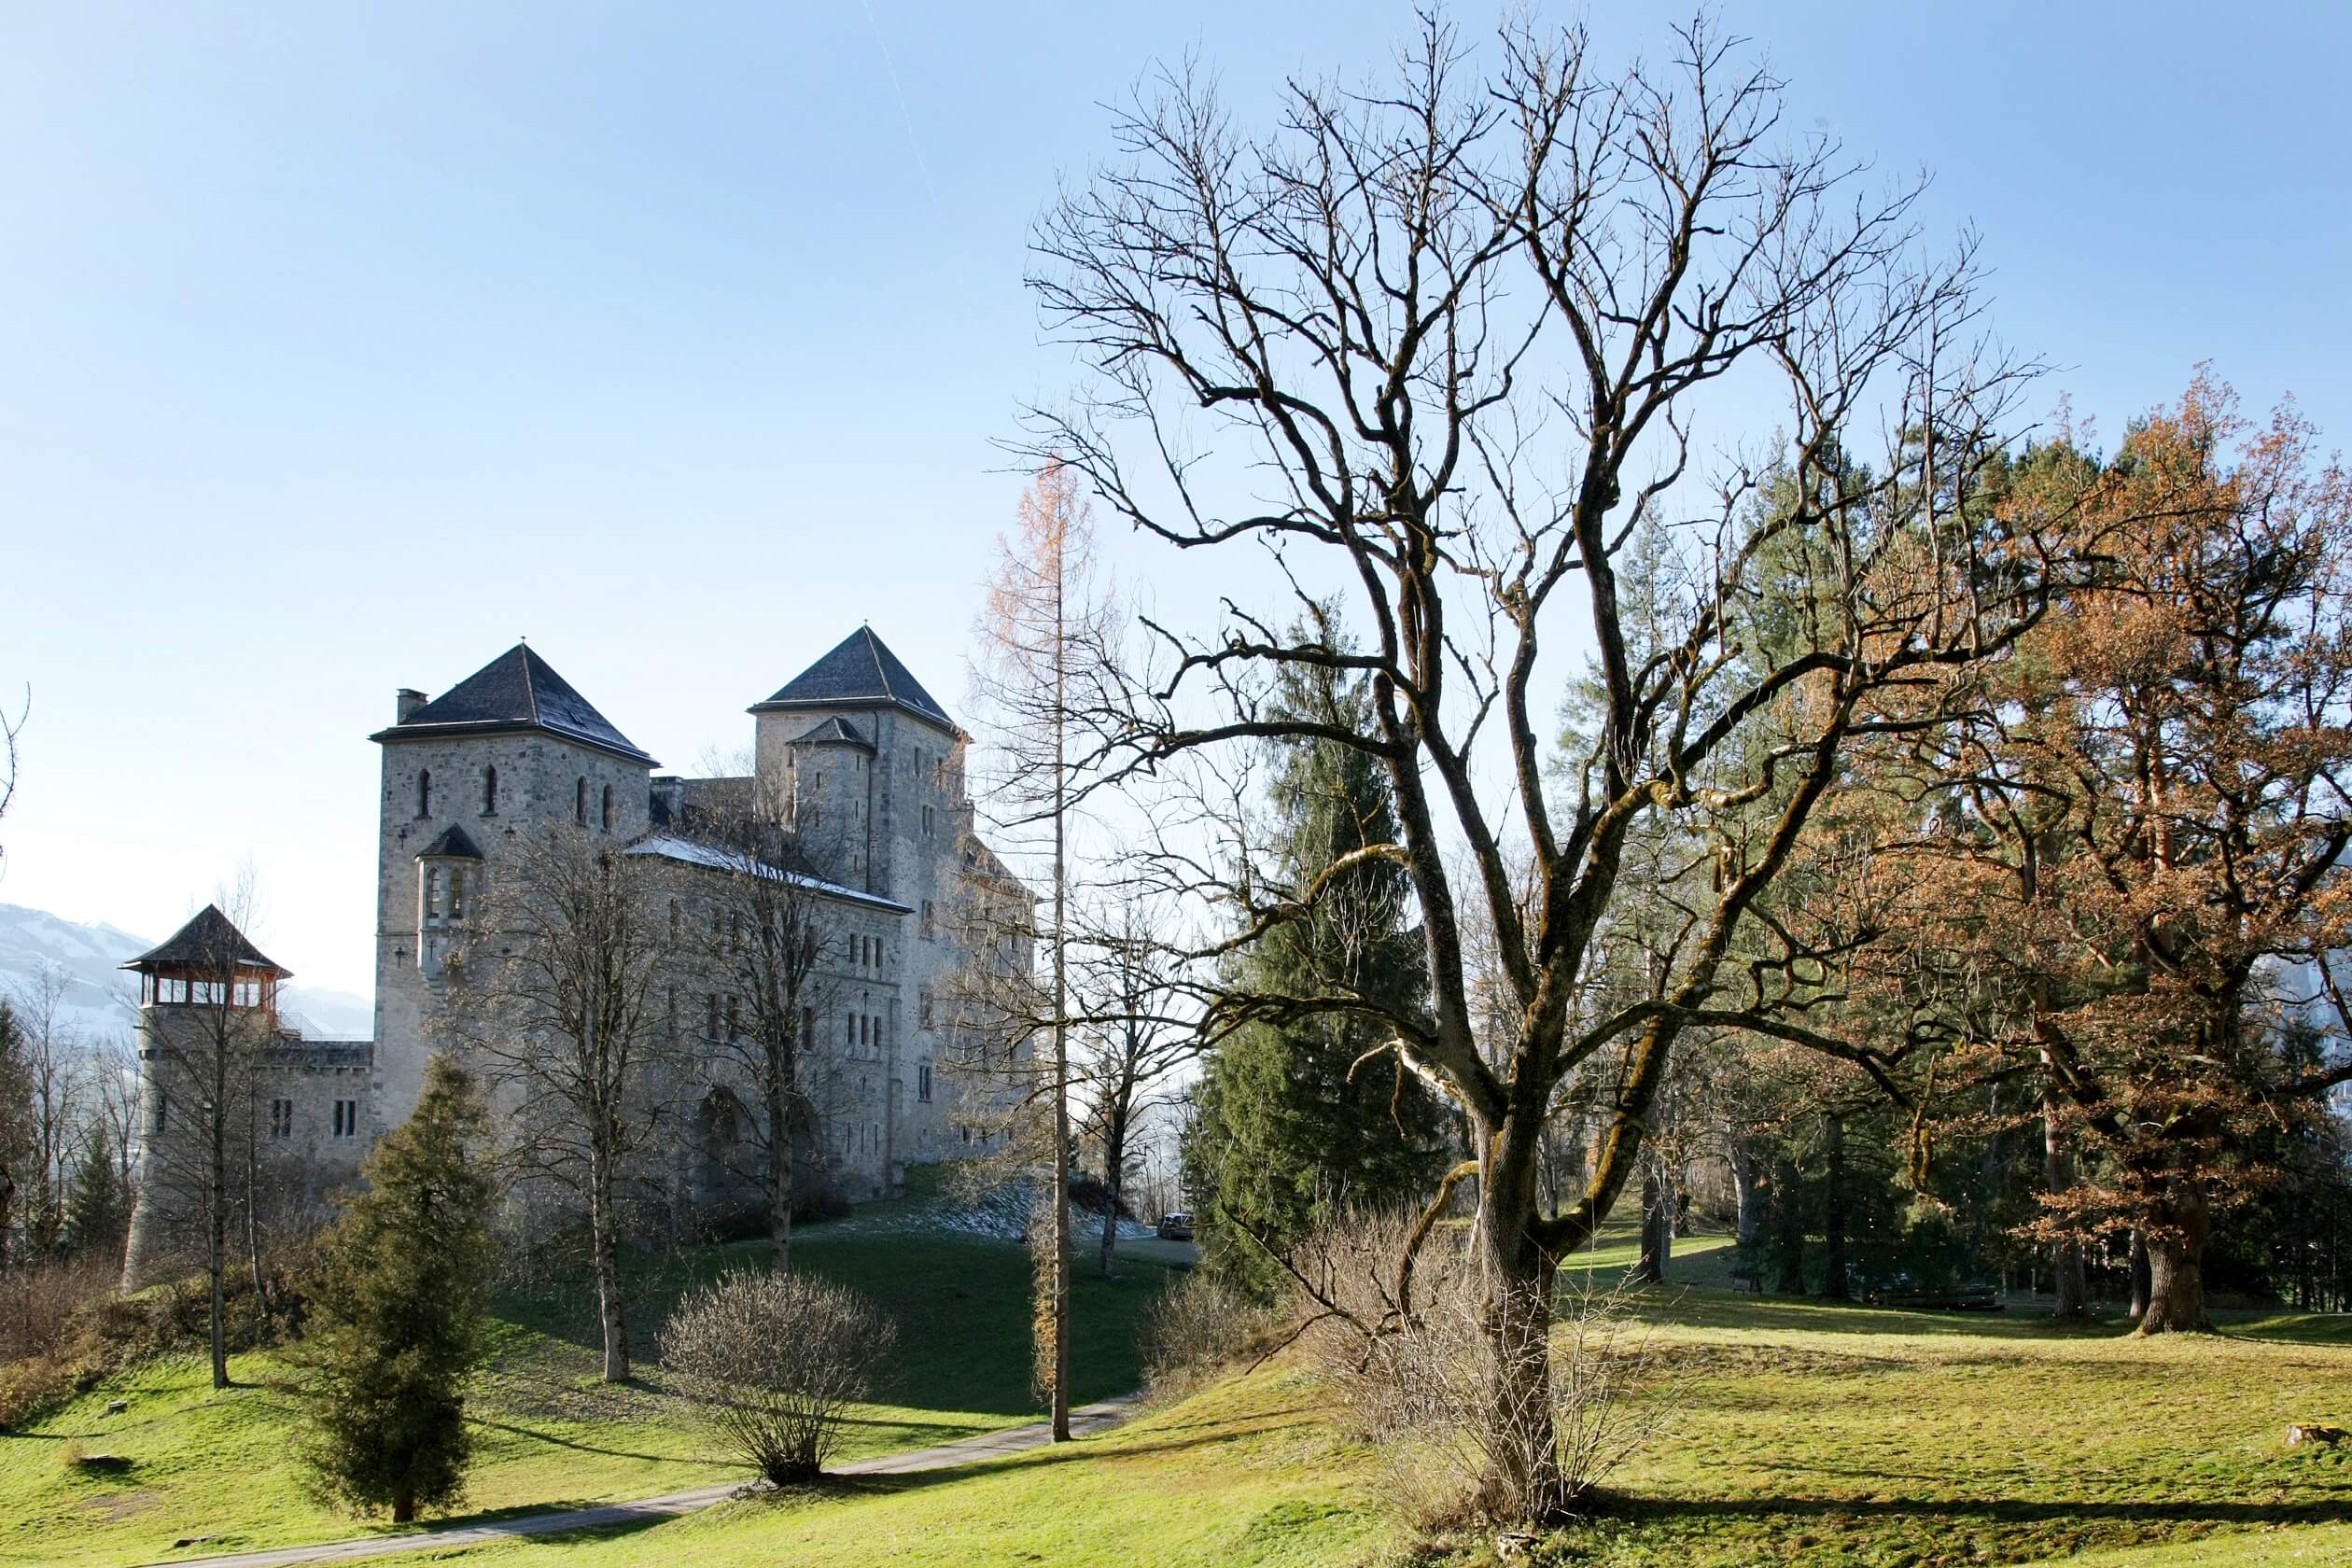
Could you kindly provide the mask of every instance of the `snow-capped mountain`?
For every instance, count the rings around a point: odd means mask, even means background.
[[[136,977],[119,970],[119,964],[156,945],[156,940],[132,934],[105,923],[81,924],[25,906],[0,903],[0,995],[21,997],[38,986],[44,973],[55,974],[64,985],[60,1000],[60,1019],[88,1040],[130,1036],[136,1017]],[[372,1005],[369,999],[350,993],[289,986],[281,994],[281,1011],[287,1021],[313,1037],[367,1038],[372,1031]]]

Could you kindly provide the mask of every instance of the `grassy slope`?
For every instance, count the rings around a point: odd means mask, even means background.
[[[1294,1567],[1378,1561],[1392,1532],[1379,1519],[1357,1459],[1335,1439],[1315,1391],[1298,1374],[1271,1369],[1219,1387],[1070,1449],[1042,1449],[944,1474],[846,1481],[821,1494],[733,1503],[674,1521],[588,1535],[522,1540],[454,1555],[471,1568],[601,1568],[691,1562],[697,1568],[973,1568],[986,1564],[1046,1563],[1057,1568]]]
[[[1749,1297],[1686,1284],[1650,1294],[1643,1312],[1678,1370],[1668,1434],[1616,1479],[1629,1504],[1618,1517],[1555,1542],[1555,1560],[1601,1568],[1711,1568],[1785,1563],[1814,1568],[1933,1568],[2068,1561],[2102,1568],[2239,1568],[2352,1562],[2352,1451],[2284,1449],[2287,1420],[2352,1421],[2352,1323],[2245,1316],[2220,1339],[2134,1340],[2114,1321],[2062,1331],[2026,1309],[1987,1316],[1905,1313]],[[1389,1534],[1367,1511],[1370,1468],[1334,1437],[1315,1389],[1295,1375],[1269,1370],[1148,1418],[1112,1438],[919,1481],[870,1483],[814,1503],[734,1505],[706,1516],[578,1541],[499,1547],[478,1560],[529,1568],[556,1552],[595,1568],[697,1564],[1210,1562],[1351,1565],[1390,1556]],[[1722,1281],[1729,1258],[1701,1245],[1678,1254],[1679,1281]],[[1614,1239],[1586,1261],[1603,1280],[1631,1260],[1631,1244]]]
[[[261,1385],[212,1393],[200,1362],[175,1359],[108,1383],[21,1436],[0,1436],[0,1562],[116,1563],[167,1556],[175,1538],[214,1535],[203,1550],[223,1551],[359,1533],[369,1526],[308,1499],[288,1451],[284,1400]],[[483,1513],[639,1496],[727,1478],[741,1472],[712,1452],[653,1372],[636,1389],[600,1385],[592,1311],[537,1299],[500,1303],[496,1367],[473,1401],[480,1453],[467,1508]],[[817,1226],[796,1247],[804,1265],[865,1290],[901,1323],[900,1349],[844,1457],[917,1447],[1033,1419],[1028,1367],[1027,1255],[1015,1244],[871,1233],[829,1237]],[[1073,1392],[1082,1402],[1130,1391],[1141,1381],[1135,1332],[1142,1310],[1168,1277],[1162,1265],[1137,1259],[1107,1283],[1079,1269]],[[646,1270],[633,1289],[633,1324],[648,1336],[683,1288],[757,1250],[734,1248],[690,1254]],[[85,1477],[60,1464],[66,1439],[133,1462],[125,1474]],[[243,1357],[231,1368],[242,1384],[260,1385],[274,1373],[266,1357]],[[105,1404],[127,1396],[130,1411],[107,1418]]]

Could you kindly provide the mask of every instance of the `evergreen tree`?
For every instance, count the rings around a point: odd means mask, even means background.
[[[493,1191],[479,1150],[487,1129],[482,1097],[467,1071],[437,1054],[415,1113],[377,1148],[361,1170],[369,1188],[352,1199],[319,1248],[309,1292],[319,1322],[300,1359],[304,1373],[298,1388],[309,1417],[305,1455],[321,1493],[361,1508],[390,1507],[395,1522],[411,1521],[419,1507],[445,1507],[459,1496],[472,1445],[463,1419],[464,1386],[483,1354],[482,1328],[494,1254],[486,1222]]]
[[[1388,1036],[1373,1017],[1348,1012],[1302,1010],[1293,1015],[1245,1022],[1226,1037],[1203,1073],[1183,1150],[1187,1188],[1205,1211],[1200,1233],[1205,1263],[1219,1275],[1258,1295],[1271,1294],[1281,1273],[1267,1253],[1295,1240],[1329,1209],[1375,1206],[1426,1197],[1444,1163],[1444,1106],[1396,1057],[1373,1056]],[[1277,922],[1233,961],[1239,991],[1275,996],[1355,995],[1407,1015],[1426,1008],[1421,934],[1407,924],[1410,889],[1403,870],[1388,860],[1366,860],[1335,876],[1305,917]],[[1341,858],[1368,845],[1397,842],[1393,803],[1377,763],[1358,750],[1325,740],[1281,746],[1274,756],[1275,875],[1292,891],[1309,888]],[[1294,711],[1360,728],[1372,721],[1364,684],[1335,670],[1294,667],[1286,675],[1277,700]]]
[[[127,1230],[129,1207],[122,1179],[105,1140],[100,1137],[89,1138],[75,1170],[65,1207],[65,1225],[71,1248],[77,1254],[87,1255],[101,1251],[111,1251],[119,1263]]]

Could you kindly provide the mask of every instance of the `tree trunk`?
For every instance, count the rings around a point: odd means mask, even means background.
[[[1555,1435],[1549,1340],[1555,1258],[1526,1233],[1526,1222],[1535,1211],[1538,1125],[1517,1138],[1509,1127],[1491,1143],[1493,1153],[1482,1175],[1475,1233],[1484,1250],[1486,1335],[1493,1363],[1484,1502],[1497,1518],[1534,1524],[1547,1524],[1563,1516],[1573,1500],[1565,1496]]]
[[[1744,1250],[1753,1249],[1761,1233],[1764,1211],[1761,1164],[1745,1140],[1734,1139],[1731,1143],[1729,1162],[1735,1189],[1738,1245]]]
[[[226,1200],[228,1184],[225,1113],[226,1072],[223,1064],[215,1063],[215,1099],[209,1113],[210,1155],[207,1267],[210,1291],[209,1331],[212,1385],[217,1391],[231,1387],[226,1363],[225,1326],[225,1287],[227,1228]]]
[[[1116,1227],[1121,1197],[1126,1140],[1123,1118],[1115,1114],[1106,1118],[1104,1179],[1107,1197],[1099,1239],[1099,1272],[1105,1280],[1113,1276],[1115,1263]]]
[[[591,1208],[592,1243],[604,1348],[603,1380],[609,1383],[628,1383],[631,1374],[624,1306],[620,1273],[613,1195],[613,1158],[605,1137],[595,1136],[591,1139]]]
[[[1054,1050],[1053,1337],[1052,1440],[1062,1443],[1071,1439],[1069,1387],[1071,1351],[1071,1230],[1069,1194],[1071,1161],[1069,1102],[1070,1065],[1067,1023],[1067,715],[1068,647],[1065,594],[1068,584],[1065,533],[1057,527],[1054,543],[1053,740],[1053,1046]]]
[[[2212,1223],[2202,1194],[2184,1187],[2161,1217],[2163,1224],[2146,1239],[2150,1280],[2148,1307],[2140,1316],[2139,1334],[2213,1331],[2205,1308],[2202,1263]]]
[[[392,1523],[413,1523],[415,1514],[415,1503],[413,1490],[404,1489],[396,1494],[392,1507]]]
[[[2084,1255],[2079,1239],[2068,1238],[2058,1240],[2052,1253],[2054,1316],[2063,1319],[2079,1319],[2087,1314],[2087,1281]],[[2074,1186],[2074,1165],[2066,1138],[2056,1118],[2059,1099],[2054,1085],[2046,1079],[2042,1096],[2044,1122],[2046,1187],[2054,1196],[2065,1194]]]
[[[1825,1259],[1825,1298],[1844,1302],[1852,1297],[1848,1277],[1847,1243],[1848,1197],[1845,1180],[1843,1117],[1837,1112],[1825,1113],[1826,1164],[1824,1192]]]
[[[1799,1200],[1799,1174],[1793,1161],[1783,1159],[1778,1166],[1774,1180],[1775,1218],[1779,1235],[1779,1267],[1776,1290],[1783,1295],[1805,1295],[1804,1252],[1805,1229]]]
[[[1643,1161],[1641,1249],[1632,1278],[1642,1283],[1661,1283],[1665,1281],[1673,1233],[1670,1190],[1655,1159]]]
[[[787,1063],[771,1070],[767,1090],[770,1154],[767,1175],[768,1228],[773,1269],[778,1274],[790,1273],[794,1172],[796,1169],[796,1128],[791,1108],[793,1097],[786,1081],[792,1069]]]
[[[2151,1272],[2144,1230],[2135,1226],[2131,1233],[2129,1252],[2130,1295],[2129,1313],[2135,1319],[2143,1317],[2150,1300]]]

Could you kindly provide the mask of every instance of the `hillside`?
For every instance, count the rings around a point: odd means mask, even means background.
[[[201,1536],[211,1553],[371,1533],[371,1526],[310,1499],[289,1450],[287,1397],[270,1386],[285,1370],[273,1356],[245,1355],[232,1365],[238,1387],[215,1394],[198,1358],[175,1358],[112,1379],[23,1434],[0,1437],[0,1564],[99,1565],[169,1559],[175,1540]],[[496,1359],[471,1399],[479,1449],[465,1514],[636,1498],[742,1474],[693,1423],[652,1360],[652,1337],[667,1309],[690,1285],[756,1257],[758,1247],[717,1247],[640,1261],[632,1271],[630,1309],[640,1379],[618,1389],[599,1382],[594,1309],[580,1289],[502,1296],[496,1307]],[[859,1288],[901,1324],[899,1351],[846,1439],[844,1459],[924,1447],[1037,1419],[1029,1385],[1028,1256],[1020,1245],[954,1236],[835,1234],[815,1225],[794,1243],[800,1266]],[[1142,1313],[1169,1276],[1163,1264],[1138,1257],[1112,1282],[1080,1272],[1072,1388],[1079,1404],[1131,1391],[1141,1379],[1137,1344]],[[69,1440],[121,1459],[120,1470],[84,1476],[59,1462]]]

